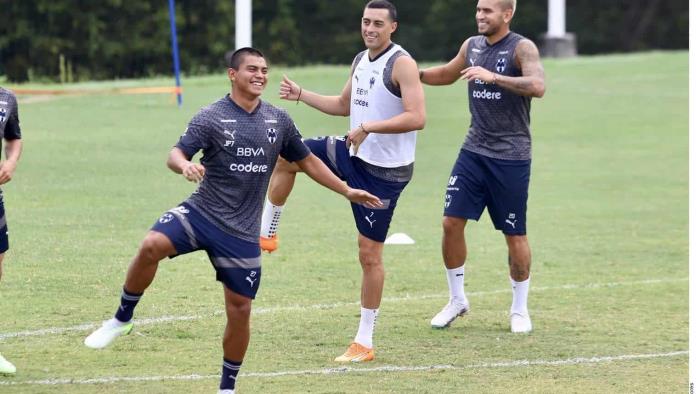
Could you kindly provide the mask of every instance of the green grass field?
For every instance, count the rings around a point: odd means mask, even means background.
[[[400,200],[391,231],[409,233],[416,245],[385,247],[386,286],[375,338],[377,361],[345,368],[331,361],[351,342],[359,319],[358,301],[360,277],[354,226],[347,202],[301,176],[288,204],[280,230],[281,250],[264,258],[264,280],[254,306],[251,343],[237,387],[239,393],[617,392],[676,392],[686,389],[688,358],[688,86],[687,52],[586,57],[546,61],[547,95],[531,105],[534,153],[528,220],[533,259],[530,308],[535,328],[531,335],[514,336],[508,332],[509,287],[504,238],[494,230],[487,216],[468,226],[467,286],[473,311],[446,330],[431,330],[429,320],[447,301],[447,286],[440,255],[441,217],[445,184],[470,120],[464,84],[426,89],[428,124],[419,137],[415,177]],[[0,289],[0,351],[19,368],[16,376],[0,378],[1,393],[211,393],[217,390],[224,322],[222,291],[203,252],[162,263],[156,280],[137,308],[135,332],[100,352],[81,345],[90,328],[114,314],[126,268],[143,235],[160,214],[186,198],[195,187],[165,168],[166,155],[196,111],[229,91],[225,73],[213,76],[184,79],[185,105],[179,110],[169,96],[96,95],[46,98],[22,97],[20,112],[26,149],[13,181],[4,188],[12,244]],[[277,100],[277,86],[283,72],[310,90],[337,94],[346,80],[348,67],[315,67],[272,71],[265,99],[288,109],[305,136],[343,134],[347,129],[348,119],[328,117],[305,106]],[[80,88],[169,85],[170,79],[79,84]]]

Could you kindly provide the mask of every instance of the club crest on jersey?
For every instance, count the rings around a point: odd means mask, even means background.
[[[370,90],[373,87],[376,81],[375,77],[373,77],[375,76],[371,77],[370,82],[369,80],[370,84]]]
[[[0,123],[4,123],[6,119],[7,115],[7,110],[4,108],[0,108]]]
[[[277,139],[277,133],[276,129],[272,128],[268,128],[270,129],[267,129],[267,137],[268,141],[272,144],[274,144]]]
[[[504,58],[500,58],[497,60],[496,67],[496,71],[499,73],[503,73],[505,69],[506,65],[506,59]]]

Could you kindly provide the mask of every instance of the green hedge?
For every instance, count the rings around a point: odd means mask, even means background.
[[[0,27],[0,73],[15,83],[35,78],[62,81],[140,77],[170,73],[172,68],[167,3],[163,0],[99,0],[34,0],[30,1],[0,0],[3,22]],[[273,62],[291,65],[326,63],[349,63],[355,53],[363,48],[359,32],[364,0],[253,0],[254,16],[253,35],[254,45],[263,50]],[[655,48],[688,48],[688,2],[684,0],[619,0],[607,2],[598,0],[567,0],[568,30],[577,34],[579,53],[584,54],[633,51]],[[419,60],[448,60],[456,53],[463,39],[475,33],[475,0],[433,0],[429,1],[393,0],[399,9],[400,25],[395,38]],[[177,13],[182,69],[189,74],[205,73],[224,67],[224,54],[234,47],[234,0],[177,0]],[[520,0],[512,29],[535,40],[546,30],[546,0]]]

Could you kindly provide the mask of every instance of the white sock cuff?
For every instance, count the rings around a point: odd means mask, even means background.
[[[275,235],[279,224],[280,216],[282,212],[284,205],[274,205],[267,196],[262,215],[261,231],[260,235],[264,237],[269,238]]]
[[[460,274],[464,274],[464,269],[465,265],[462,265],[461,267],[450,269],[446,268],[448,274],[454,274],[452,275]]]
[[[375,309],[367,308],[361,306],[361,316],[365,315],[366,316],[373,316],[376,318],[379,314],[379,308]]]
[[[531,274],[526,280],[518,282],[519,281],[515,281],[512,277],[509,277],[511,285],[515,286],[518,285],[528,285],[530,281],[531,277]]]
[[[510,311],[512,313],[516,313],[527,314],[528,312],[527,301],[528,297],[529,287],[530,278],[524,281],[518,282],[511,278],[510,277],[510,281],[512,289],[512,303]]]
[[[450,295],[450,302],[454,301],[460,303],[464,303],[468,302],[465,294],[464,287],[464,276],[465,272],[464,265],[453,269],[446,269],[447,278]]]

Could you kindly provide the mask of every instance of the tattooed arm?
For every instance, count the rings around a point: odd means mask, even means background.
[[[471,80],[478,79],[488,83],[494,83],[518,95],[542,98],[545,92],[544,71],[542,67],[538,50],[532,41],[526,39],[519,42],[515,50],[515,60],[516,64],[522,71],[522,76],[515,77],[500,75],[481,67],[470,67],[463,70],[461,79]]]
[[[496,75],[495,83],[502,87],[511,91],[519,95],[542,98],[545,92],[545,74],[540,59],[539,51],[532,41],[526,39],[520,41],[515,50],[515,60],[518,66],[522,71],[522,77],[513,77]]]

